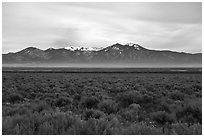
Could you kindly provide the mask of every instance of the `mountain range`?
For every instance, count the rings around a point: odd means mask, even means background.
[[[29,47],[15,53],[2,54],[2,60],[3,64],[61,64],[103,64],[110,65],[114,66],[114,64],[128,65],[133,66],[164,66],[162,67],[169,66],[178,66],[182,67],[186,66],[193,67],[197,67],[202,66],[202,53],[190,54],[192,53],[177,52],[166,50],[161,51],[148,49],[141,46],[137,44],[129,43],[124,45],[118,43],[104,48],[86,48],[82,47],[78,48],[71,47],[55,49],[53,48],[48,48],[47,50],[43,50],[33,47]]]

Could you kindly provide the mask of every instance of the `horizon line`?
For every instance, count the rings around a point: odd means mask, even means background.
[[[181,53],[196,54],[202,54],[202,50],[201,52],[194,52],[196,53],[189,52],[179,51],[167,49],[152,49],[146,48],[137,43],[134,43],[130,42],[125,44],[121,44],[117,42],[116,43],[108,46],[104,46],[98,47],[94,46],[90,47],[84,46],[70,46],[55,48],[53,46],[51,47],[45,48],[47,49],[42,49],[37,46],[29,46],[20,50],[12,52],[12,51],[4,53],[2,51],[2,56],[3,54],[16,53],[29,48],[34,48],[45,51],[49,49],[55,49],[53,50],[61,49],[70,50],[65,48],[67,47],[72,47],[81,48],[79,49],[84,48],[88,48],[86,49],[91,48],[99,48],[101,50],[108,47],[118,44],[125,46],[129,44],[137,45],[148,50],[161,51],[168,51]],[[86,50],[89,51],[100,51],[98,50]]]

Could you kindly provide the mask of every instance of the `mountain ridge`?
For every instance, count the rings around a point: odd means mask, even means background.
[[[63,64],[70,63],[83,63],[87,64],[92,63],[90,64],[106,63],[113,64],[117,63],[126,64],[160,64],[164,66],[168,64],[170,65],[173,64],[188,64],[193,66],[194,64],[201,65],[202,63],[202,53],[191,53],[179,52],[167,50],[154,50],[145,48],[137,44],[132,43],[128,43],[124,45],[117,43],[107,47],[99,49],[89,48],[84,47],[78,48],[49,48],[45,50],[40,49],[35,47],[29,47],[15,53],[11,53],[3,54],[2,59],[3,64],[10,64],[14,63],[17,64],[34,63],[43,64],[47,63],[54,64],[65,63]]]

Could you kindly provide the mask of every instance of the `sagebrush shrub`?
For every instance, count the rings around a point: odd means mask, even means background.
[[[131,104],[133,103],[137,103],[140,102],[141,98],[141,95],[136,91],[131,91],[127,92],[119,93],[116,97],[116,101],[120,103],[119,104],[123,107],[127,107]]]
[[[93,108],[97,108],[97,107],[99,103],[99,99],[93,96],[89,97],[87,97],[82,100],[80,104],[81,107],[84,108],[89,108],[89,109]]]
[[[17,93],[13,93],[8,96],[8,101],[12,103],[15,103],[23,101],[25,99],[22,97],[23,96]]]
[[[175,117],[171,114],[168,113],[164,111],[159,111],[157,112],[153,112],[151,115],[152,120],[153,120],[159,124],[162,125],[167,124],[165,123],[170,123],[170,124],[174,122],[175,121]]]
[[[73,97],[73,101],[78,102],[80,102],[81,99],[81,95],[79,94],[74,94]]]
[[[106,115],[101,111],[99,110],[87,109],[87,111],[86,109],[84,113],[84,117],[87,121],[89,118],[94,118],[98,119],[103,117],[104,116]]]
[[[188,124],[184,123],[176,123],[171,125],[172,127],[172,132],[173,130],[175,134],[180,135],[201,135],[202,133],[202,125],[200,124],[194,124],[189,126]]]
[[[118,111],[117,105],[114,101],[108,100],[104,100],[103,102],[99,103],[98,107],[99,107],[100,110],[108,114],[115,113]]]
[[[35,104],[31,104],[31,105],[33,112],[38,112],[39,113],[45,110],[51,110],[51,106],[45,102],[44,101],[40,101],[40,102]]]
[[[169,96],[169,98],[173,99],[174,100],[180,100],[180,101],[184,100],[184,93],[181,92],[177,90],[176,91],[172,91]]]
[[[61,97],[57,99],[56,98],[55,105],[57,107],[61,107],[71,104],[71,102],[72,102],[70,98],[66,97]]]
[[[176,116],[183,121],[189,123],[202,123],[202,100],[198,100],[192,101],[194,100],[189,100],[187,104],[183,105],[185,106],[181,108],[176,112]]]

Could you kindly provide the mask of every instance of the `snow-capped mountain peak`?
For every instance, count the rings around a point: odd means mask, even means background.
[[[70,47],[65,47],[65,49],[73,51],[77,50],[86,51],[97,51],[102,49],[102,47],[80,47],[72,46],[68,46]]]
[[[50,48],[47,50],[54,50],[54,48]]]
[[[115,46],[113,46],[112,49],[117,50],[119,50],[119,48]]]
[[[128,43],[124,45],[130,46],[134,46],[136,44],[132,43]]]
[[[89,47],[91,48],[87,48],[87,50],[94,51],[98,51],[104,48],[102,47]]]
[[[80,49],[80,47],[70,46],[69,47],[65,47],[65,49],[73,51]]]
[[[130,46],[135,48],[136,50],[140,50],[140,46],[137,44],[131,43],[127,43],[126,46]]]

